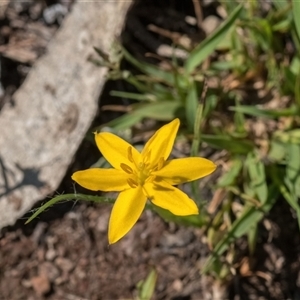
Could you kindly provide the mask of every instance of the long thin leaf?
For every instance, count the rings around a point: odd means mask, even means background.
[[[215,247],[212,255],[208,259],[204,265],[202,272],[207,272],[211,267],[215,260],[227,250],[229,246],[233,241],[247,233],[251,227],[256,225],[273,206],[276,200],[276,195],[278,195],[278,190],[275,184],[269,188],[269,196],[267,200],[264,205],[259,208],[252,206],[246,206],[242,214],[232,225],[229,231],[219,242]]]
[[[191,150],[191,156],[197,156],[198,154],[201,138],[201,124],[203,116],[203,104],[199,104],[196,110],[196,116],[194,124],[194,133],[192,145]]]
[[[294,130],[284,131],[278,131],[274,133],[274,140],[277,140],[283,143],[300,144],[300,129],[292,129]]]
[[[198,105],[198,96],[197,87],[195,82],[193,82],[189,88],[185,103],[185,108],[187,121],[188,127],[190,131],[193,131],[196,118],[197,109]]]
[[[295,25],[296,30],[298,37],[299,41],[300,39],[300,1],[298,0],[294,0],[292,1],[293,7],[293,13]]]
[[[110,94],[112,96],[124,98],[140,101],[144,101],[153,102],[157,100],[155,95],[151,94],[146,94],[148,93],[143,94],[126,92],[120,91],[111,91]]]
[[[174,215],[169,211],[160,207],[153,205],[155,204],[149,203],[149,208],[153,210],[162,217],[165,221],[172,222],[173,222],[179,225],[199,227],[200,228],[208,224],[210,220],[207,214],[201,213],[199,215],[179,216]]]
[[[287,6],[288,5],[288,1],[286,0],[273,0],[273,3],[277,9],[281,9]]]
[[[229,108],[230,110],[246,114],[257,117],[262,117],[274,119],[279,117],[288,116],[294,116],[298,115],[299,111],[297,107],[296,106],[292,106],[288,108],[279,110],[269,110],[261,109],[253,106],[249,106],[243,105],[245,106],[231,107]]]
[[[237,179],[242,169],[243,165],[243,163],[241,159],[234,159],[231,163],[229,170],[219,178],[217,185],[219,187],[227,187],[235,184],[235,182]]]
[[[146,103],[140,103],[132,105],[132,111],[105,124],[105,126],[111,127],[117,130],[123,130],[129,128],[133,126],[145,118],[152,118],[156,120],[163,121],[168,121],[174,119],[176,116],[181,117],[180,113],[181,103],[178,101],[158,101],[160,102]],[[95,128],[96,130],[101,128]]]
[[[203,133],[201,137],[204,142],[217,149],[224,149],[232,153],[241,154],[246,154],[253,150],[254,145],[248,140],[243,140],[235,139],[227,135],[205,135]]]
[[[168,121],[174,119],[177,115],[179,109],[181,108],[182,104],[178,101],[161,101],[159,102],[147,104],[138,104],[134,109],[133,113],[137,115],[141,115],[144,118],[151,118],[162,121]]]
[[[139,291],[139,300],[151,300],[152,297],[154,292],[157,279],[157,273],[155,269],[152,269],[148,275],[146,279],[140,282],[138,287]]]
[[[55,197],[48,201],[39,208],[33,214],[25,223],[26,224],[30,222],[48,208],[59,202],[63,201],[74,200],[82,200],[95,202],[100,203],[114,203],[115,200],[110,198],[104,197],[87,195],[83,194],[62,194],[64,195],[59,195]]]
[[[202,42],[192,51],[187,60],[185,64],[185,69],[189,74],[193,72],[197,66],[198,66],[215,50],[217,46],[225,37],[228,31],[232,26],[238,17],[243,8],[241,3],[232,13],[224,23],[211,35]]]
[[[250,179],[250,185],[255,192],[255,193],[262,204],[264,204],[267,199],[268,195],[268,189],[266,181],[265,171],[265,167],[263,163],[259,158],[259,157],[252,152],[248,155],[245,166],[246,165],[247,167]]]
[[[249,248],[250,255],[253,255],[255,251],[257,240],[257,236],[258,228],[257,224],[254,224],[249,230],[247,236]]]
[[[132,113],[127,113],[115,119],[110,122],[104,125],[115,129],[116,130],[123,130],[129,128],[134,125],[140,122],[143,118],[143,116],[141,115],[136,114]],[[98,127],[93,130],[95,131],[100,130],[101,127]]]
[[[282,178],[282,174],[279,174],[278,170],[274,167],[273,167],[270,173],[271,176],[273,181],[277,186],[280,192],[285,199],[288,203],[295,211],[297,215],[297,219],[299,228],[300,228],[300,207],[298,203],[298,200],[296,196],[293,192],[293,186],[289,179],[287,178]],[[286,187],[289,186],[289,189]]]
[[[171,86],[175,86],[175,80],[174,75],[170,72],[165,71],[153,65],[143,62],[139,61],[132,56],[128,51],[123,48],[124,57],[125,57],[127,61],[128,61],[137,68],[144,73],[154,77],[155,78],[159,79],[167,84]]]

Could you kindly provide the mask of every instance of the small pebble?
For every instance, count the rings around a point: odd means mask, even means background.
[[[31,281],[32,286],[36,293],[40,296],[47,294],[50,291],[51,287],[49,279],[44,275],[39,275],[41,276],[32,277],[30,281]]]

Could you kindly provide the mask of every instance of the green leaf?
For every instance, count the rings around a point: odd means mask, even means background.
[[[300,108],[300,66],[298,72],[298,73],[295,80],[295,86],[294,88],[295,98],[298,108],[298,112]]]
[[[195,112],[195,117],[193,129],[194,134],[190,153],[191,156],[198,156],[201,139],[201,124],[203,113],[203,103],[199,104],[198,105]],[[200,195],[199,184],[198,180],[196,180],[191,183],[193,197],[197,200],[200,200],[201,196]]]
[[[281,31],[285,32],[289,30],[290,30],[292,19],[292,17],[291,16],[287,16],[286,18],[281,20],[277,23],[272,26],[272,30],[275,31]]]
[[[248,158],[247,156],[246,164],[250,178],[250,184],[261,203],[263,204],[266,202],[268,195],[268,190],[266,182],[265,169],[264,165],[258,156],[257,156],[252,152],[253,153],[249,153]]]
[[[286,177],[283,184],[279,178],[278,181],[278,186],[283,196],[290,206],[295,210],[297,216],[298,226],[300,230],[300,207],[298,203],[298,198],[295,192],[297,192],[295,190],[294,183],[293,183],[287,178]]]
[[[293,9],[293,14],[294,18],[295,26],[299,41],[300,39],[300,1],[298,0],[292,0],[293,7],[292,11]]]
[[[105,124],[104,126],[110,127],[116,130],[123,130],[131,127],[140,122],[143,118],[143,116],[138,114],[132,113],[127,113],[122,116],[115,119]],[[100,130],[102,126],[94,129],[99,130]]]
[[[203,113],[203,118],[208,118],[211,113],[215,111],[218,104],[218,97],[214,94],[209,94],[209,90],[208,92],[208,96],[207,94],[206,98]]]
[[[287,184],[290,192],[295,199],[300,198],[300,145],[294,144],[288,144],[286,145],[287,151],[287,157],[286,174],[287,178],[285,178]]]
[[[152,118],[156,120],[165,121],[169,121],[175,118],[176,117],[178,112],[182,105],[179,101],[160,101],[160,102],[148,104],[137,104],[134,108],[133,113],[137,115],[141,115],[144,118]]]
[[[175,86],[175,77],[173,73],[165,71],[153,65],[143,62],[139,61],[132,56],[128,51],[123,48],[124,58],[141,71],[146,74],[171,86]]]
[[[144,94],[132,93],[128,92],[116,91],[111,91],[110,94],[112,96],[118,97],[135,100],[140,101],[146,101],[153,102],[157,101],[157,99],[155,95],[146,93]]]
[[[115,200],[110,198],[104,197],[87,195],[83,194],[62,194],[64,195],[59,195],[55,197],[48,201],[33,213],[33,215],[24,223],[27,224],[37,217],[39,215],[48,208],[59,202],[63,201],[74,200],[79,200],[90,201],[100,203],[114,203]]]
[[[154,270],[156,269],[152,269],[145,280],[140,281],[138,284],[138,288],[139,292],[138,294],[139,300],[150,300],[152,297],[154,292],[157,279],[157,272]]]
[[[277,140],[283,143],[300,144],[300,129],[292,129],[294,130],[284,131],[279,131],[275,132],[273,136],[275,140]]]
[[[273,2],[275,6],[278,10],[285,8],[288,4],[288,1],[286,0],[273,0]]]
[[[300,70],[300,58],[296,56],[294,57],[293,58],[289,66],[290,71],[295,75],[298,75]]]
[[[139,122],[145,118],[152,118],[156,120],[163,121],[169,121],[173,119],[178,116],[178,117],[182,117],[179,112],[181,105],[181,103],[177,101],[159,101],[161,102],[148,103],[146,104],[142,103],[131,105],[132,111],[126,114],[107,123],[100,127],[106,126],[110,127],[116,130],[123,130],[135,125]]]
[[[245,127],[245,118],[244,114],[238,111],[235,111],[234,117],[235,129],[234,135],[235,134],[243,135],[247,135]],[[240,101],[235,96],[235,103],[236,107],[239,107],[240,105]]]
[[[272,119],[285,116],[295,116],[298,114],[298,110],[296,106],[292,106],[289,108],[278,110],[266,110],[258,108],[254,106],[240,106],[236,107],[230,107],[229,110],[234,111],[246,114],[257,117],[273,118]]]
[[[207,143],[211,146],[217,149],[224,149],[232,153],[241,154],[246,154],[250,152],[254,147],[253,143],[251,141],[247,140],[243,140],[235,139],[229,136],[225,135],[205,135],[203,133],[201,137],[203,141]]]
[[[294,58],[289,66],[282,66],[282,76],[284,76],[285,80],[285,84],[280,88],[282,88],[282,92],[286,94],[293,93],[295,92],[295,84],[297,79],[297,75],[299,72],[300,68],[294,73],[295,70],[294,69],[293,64]]]
[[[294,184],[294,189],[295,197],[296,197],[300,199],[300,176],[299,176],[295,179]]]
[[[210,67],[211,70],[218,71],[225,71],[230,70],[236,67],[236,62],[231,60],[229,61],[217,61],[212,63]]]
[[[269,195],[267,201],[259,208],[252,206],[245,206],[243,211],[240,217],[236,220],[235,220],[227,234],[223,237],[215,247],[212,254],[208,259],[203,267],[203,271],[204,273],[209,271],[211,267],[215,260],[227,250],[231,243],[245,234],[248,233],[250,228],[258,223],[273,206],[277,198],[278,194],[278,189],[274,183],[269,190]]]
[[[251,227],[250,227],[247,235],[249,248],[250,255],[253,255],[255,251],[257,240],[257,234],[258,228],[257,224],[255,224]]]
[[[270,174],[272,179],[274,183],[278,188],[280,192],[285,199],[291,207],[295,210],[297,216],[298,226],[300,230],[300,206],[299,206],[297,197],[295,194],[293,183],[287,177],[285,178],[275,166],[272,166]]]
[[[219,179],[217,185],[219,187],[225,187],[230,186],[235,184],[236,180],[240,173],[242,169],[243,163],[241,159],[236,159],[231,162],[231,163],[229,171],[222,175]]]
[[[292,182],[296,180],[296,178],[300,176],[300,145],[294,144],[288,144],[286,145],[287,149],[287,165],[286,170],[287,176]]]
[[[239,4],[236,8],[223,24],[211,35],[198,45],[191,53],[186,61],[185,66],[186,71],[190,74],[215,50],[217,46],[225,37],[228,31],[233,25],[243,8],[243,4]]]
[[[196,110],[196,115],[194,125],[194,133],[192,145],[191,150],[190,156],[197,156],[199,150],[201,138],[201,125],[203,114],[203,104],[199,104]]]
[[[154,204],[150,203],[149,208],[153,210],[162,217],[165,221],[172,222],[173,222],[179,225],[188,226],[192,226],[200,228],[209,223],[209,219],[208,215],[204,214],[195,215],[185,216],[178,216],[174,215],[169,211],[160,207],[154,205]]]
[[[249,27],[253,33],[252,37],[263,50],[268,53],[270,51],[270,47],[272,47],[272,29],[269,20],[259,18],[255,18],[252,20],[253,26],[252,23]]]
[[[187,121],[188,127],[191,132],[194,130],[194,127],[196,116],[198,104],[198,96],[196,84],[195,82],[192,82],[191,86],[189,87],[187,96],[185,104],[185,108]]]
[[[286,151],[285,144],[275,140],[272,140],[270,146],[270,150],[268,154],[268,157],[271,161],[272,160],[280,162],[284,160],[286,155]]]

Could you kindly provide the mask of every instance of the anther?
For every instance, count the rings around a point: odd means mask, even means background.
[[[156,177],[155,175],[153,175],[149,176],[146,180],[147,184],[148,183],[150,182],[150,183],[154,181]]]
[[[151,150],[148,150],[144,157],[144,162],[149,162],[150,160],[151,154]]]
[[[128,158],[130,162],[134,163],[132,152],[132,147],[128,147]]]
[[[160,170],[163,166],[165,162],[163,157],[160,157],[157,165],[157,170]]]
[[[121,163],[120,166],[122,169],[124,171],[129,174],[133,174],[133,171],[131,167],[123,163]]]
[[[136,188],[138,185],[138,183],[134,180],[132,178],[128,178],[130,179],[127,179],[127,181],[130,187],[132,188]]]

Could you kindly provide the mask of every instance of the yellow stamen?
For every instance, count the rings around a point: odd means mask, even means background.
[[[143,160],[145,164],[148,164],[150,161],[151,154],[151,150],[148,150],[144,157],[144,160]]]
[[[163,157],[160,157],[157,165],[157,171],[160,170],[163,166],[165,162]]]
[[[128,178],[130,179],[127,179],[127,181],[130,187],[132,188],[136,188],[138,185],[138,183],[134,180],[132,178]]]
[[[120,166],[122,169],[124,171],[129,174],[133,174],[133,171],[131,167],[123,163],[121,163]]]
[[[154,175],[149,176],[146,180],[147,184],[149,182],[153,182],[155,180],[156,176]]]
[[[134,163],[132,152],[132,147],[128,147],[128,158],[131,163]]]

